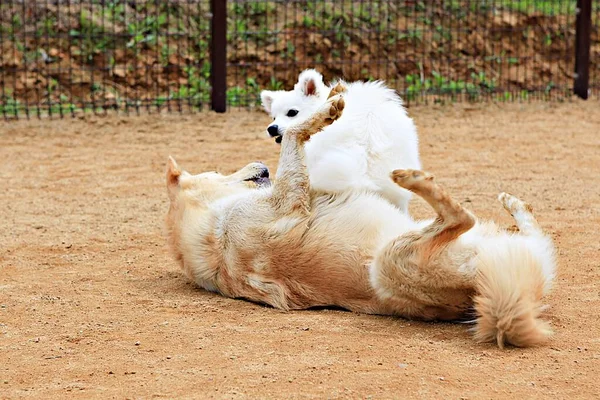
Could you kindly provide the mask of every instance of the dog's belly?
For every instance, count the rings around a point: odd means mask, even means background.
[[[402,212],[378,195],[371,193],[358,193],[354,192],[337,195],[323,195],[313,199],[311,220],[310,218],[308,237],[314,235],[321,237],[325,236],[335,238],[346,244],[350,243],[373,256],[383,246],[393,239],[405,233],[419,228],[419,224],[408,215]]]
[[[377,251],[395,237],[409,230],[415,229],[416,225],[411,218],[375,194],[354,192],[336,195],[326,194],[313,194],[310,218],[305,220],[277,222],[277,234],[268,238],[260,247],[266,251],[251,257],[244,256],[257,278],[266,282],[279,281],[286,288],[280,293],[286,293],[287,308],[300,309],[318,306],[337,306],[359,312],[385,314],[389,313],[375,294],[369,279],[369,266]]]

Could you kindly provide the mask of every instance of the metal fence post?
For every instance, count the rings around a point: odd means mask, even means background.
[[[212,88],[211,99],[211,106],[212,110],[221,113],[226,111],[226,105],[227,51],[227,0],[211,0],[211,11],[212,15],[211,24],[211,49],[210,53],[211,63],[211,84]]]
[[[577,6],[576,29],[575,62],[574,93],[582,99],[587,99],[589,90],[590,47],[591,39],[591,6],[592,0],[577,0]]]

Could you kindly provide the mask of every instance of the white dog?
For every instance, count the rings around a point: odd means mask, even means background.
[[[347,88],[345,95],[346,111],[339,121],[325,128],[323,132],[306,144],[306,162],[310,178],[310,184],[313,189],[336,193],[349,189],[368,190],[379,194],[406,213],[411,193],[395,184],[389,178],[389,172],[396,169],[420,169],[418,138],[414,123],[408,116],[399,96],[381,82],[355,82],[349,84],[343,83]],[[281,143],[283,133],[290,125],[300,123],[312,115],[325,103],[332,88],[325,85],[321,74],[311,69],[301,73],[298,82],[292,91],[262,91],[261,96],[263,107],[275,119],[267,130],[270,136],[275,137],[277,143]]]

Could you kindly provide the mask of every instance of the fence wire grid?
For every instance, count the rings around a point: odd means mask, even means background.
[[[169,111],[178,112],[207,109],[211,102],[211,52],[224,51],[226,56],[225,95],[227,107],[259,107],[261,90],[291,89],[302,69],[315,67],[328,79],[364,80],[383,79],[409,103],[498,100],[503,101],[553,100],[569,98],[573,92],[577,0],[502,0],[384,1],[231,0],[226,2],[226,44],[222,49],[211,46],[211,0],[131,0],[125,1],[3,0],[0,4],[0,114],[6,119],[36,116],[67,116],[82,112],[105,113],[112,112],[133,113]],[[590,59],[590,95],[597,98],[600,90],[599,0],[592,3]]]

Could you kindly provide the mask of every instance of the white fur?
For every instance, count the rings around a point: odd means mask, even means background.
[[[549,293],[556,275],[556,263],[554,246],[550,238],[541,232],[532,232],[527,235],[498,231],[497,225],[486,222],[477,222],[473,228],[462,235],[453,245],[457,246],[476,249],[477,254],[482,254],[486,253],[495,254],[500,249],[507,251],[511,248],[520,246],[525,251],[529,252],[539,264],[544,281],[544,294]]]
[[[355,82],[347,84],[347,91],[344,95],[346,107],[343,116],[314,137],[305,145],[307,166],[309,173],[311,186],[315,189],[331,192],[341,192],[349,189],[368,190],[378,193],[406,213],[411,194],[397,185],[389,179],[389,172],[396,169],[420,169],[421,165],[419,157],[418,138],[415,125],[406,112],[398,95],[381,82]],[[281,133],[290,125],[306,119],[314,113],[326,100],[331,88],[324,85],[322,75],[314,70],[306,70],[300,74],[298,82],[292,91],[262,91],[261,97],[264,108],[274,119],[273,125],[277,125]],[[291,108],[298,111],[298,115],[294,117],[285,116]]]

